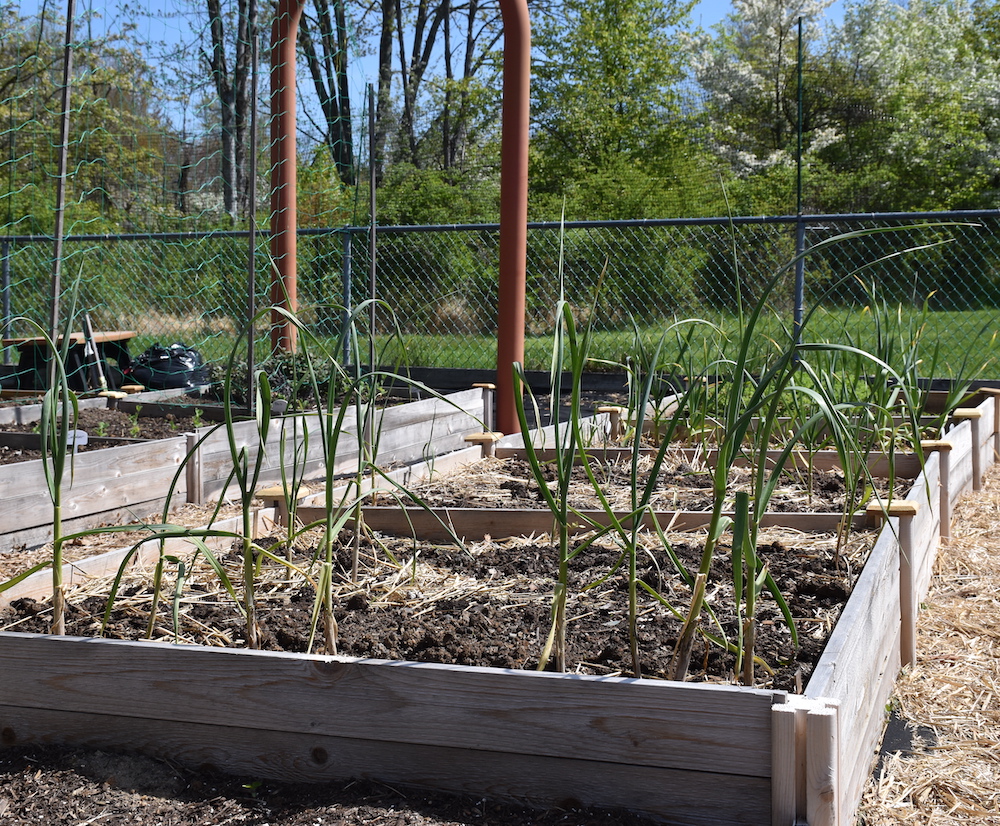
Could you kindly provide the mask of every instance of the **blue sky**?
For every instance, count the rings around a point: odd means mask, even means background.
[[[117,10],[124,6],[148,11],[153,19],[164,13],[171,15],[175,18],[161,23],[164,37],[176,37],[178,30],[190,24],[189,14],[193,11],[199,20],[203,10],[200,4],[193,6],[180,0],[117,0],[76,0],[77,15],[88,9],[98,10],[104,25],[112,28],[121,23]],[[731,11],[731,0],[700,0],[693,11],[692,17],[695,23],[706,29],[717,23]],[[44,0],[20,0],[19,5],[23,13],[36,13]],[[838,0],[827,12],[827,16],[837,19],[842,14],[843,0]],[[48,0],[49,7],[64,11],[67,0]]]
[[[696,7],[693,12],[692,16],[695,23],[706,29],[717,23],[728,14],[731,8],[731,3],[727,0],[702,0]]]
[[[693,10],[692,17],[695,23],[706,29],[719,22],[731,11],[731,0],[701,0]],[[837,0],[826,12],[828,18],[839,20],[842,15],[844,0]]]
[[[92,23],[92,34],[98,36],[107,31],[115,32],[122,24],[123,18],[136,19],[130,14],[121,15],[121,8],[129,8],[140,12],[138,36],[171,43],[192,42],[192,26],[204,26],[203,4],[188,0],[76,0],[77,18],[88,10],[95,10],[99,18]],[[691,15],[695,25],[708,29],[722,20],[732,9],[730,0],[700,0]],[[350,72],[352,85],[359,90],[358,100],[366,84],[374,80],[375,68],[373,58],[363,59],[353,62]],[[35,14],[46,0],[18,0],[22,14]],[[838,0],[826,13],[829,18],[836,20],[841,18],[844,0]],[[47,0],[48,6],[64,13],[67,0]],[[304,77],[300,79],[300,91],[305,96],[309,96],[308,79]]]

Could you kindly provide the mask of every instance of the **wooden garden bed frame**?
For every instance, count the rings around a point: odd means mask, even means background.
[[[179,505],[188,502],[199,504],[222,496],[232,468],[232,457],[226,429],[209,426],[176,437],[79,453],[75,460],[71,482],[64,489],[64,533],[82,530],[101,524],[131,522],[161,512],[168,498]],[[404,465],[464,448],[464,435],[481,425],[484,412],[483,389],[473,389],[447,395],[444,400],[433,398],[378,410],[374,429],[379,433],[376,463],[386,468]],[[51,511],[41,460],[0,466],[0,552],[21,546],[34,547],[52,540]],[[267,457],[261,483],[274,483],[282,479],[282,466],[292,468],[292,431],[310,431],[309,452],[298,460],[305,479],[316,478],[325,472],[316,413],[275,419],[265,448]],[[337,447],[334,473],[345,473],[356,469],[360,453],[357,418],[349,413]],[[255,423],[248,421],[234,423],[236,447],[246,447],[252,463],[260,446]],[[39,414],[34,410],[24,413],[10,412],[11,420],[34,421]],[[170,492],[182,463],[186,469]]]
[[[930,454],[908,500],[900,501],[881,533],[804,694],[644,679],[612,678],[117,641],[0,633],[0,737],[3,743],[58,742],[94,747],[135,749],[195,766],[208,765],[253,777],[316,781],[359,776],[549,806],[585,805],[627,807],[676,824],[753,824],[847,826],[852,820],[885,724],[885,706],[900,667],[912,661],[916,607],[927,589],[941,529],[940,456],[950,454],[949,505],[975,487],[1000,448],[996,396],[973,409],[945,436],[951,449]]]

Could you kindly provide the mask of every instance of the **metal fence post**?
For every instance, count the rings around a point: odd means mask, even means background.
[[[343,331],[343,358],[345,366],[350,364],[351,336],[347,334],[348,326],[350,322],[352,303],[352,228],[346,226],[342,232],[343,239],[342,270]]]
[[[794,305],[794,337],[796,346],[799,342],[804,318],[804,301],[805,281],[804,262],[805,240],[805,222],[800,212],[796,225],[795,255],[796,253]]]
[[[11,304],[10,263],[10,242],[5,237],[0,244],[0,282],[0,290],[2,305],[0,309],[2,313],[2,338],[11,338]],[[3,363],[7,365],[11,364],[10,348],[3,347]]]

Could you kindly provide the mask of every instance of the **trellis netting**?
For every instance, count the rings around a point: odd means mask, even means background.
[[[752,302],[778,273],[767,316],[774,332],[791,328],[797,311],[820,305],[811,334],[871,345],[872,311],[896,312],[900,341],[934,341],[949,372],[975,369],[995,356],[1000,274],[995,212],[797,215],[793,168],[777,165],[751,187],[697,141],[651,170],[609,162],[568,194],[533,192],[533,211],[570,201],[575,217],[630,219],[532,223],[528,239],[528,367],[547,368],[553,306],[562,291],[596,332],[597,355],[612,369],[629,358],[635,331],[650,341],[675,319],[704,317],[732,334],[737,297]],[[250,153],[248,38],[237,24],[247,1],[191,3],[96,9],[83,2],[75,29],[63,286],[80,281],[80,306],[98,330],[135,330],[132,352],[181,341],[217,363],[240,345],[248,313],[249,227],[256,221],[255,282],[258,308],[267,303],[272,266],[266,237],[270,221],[267,45],[270,7],[259,12],[261,62],[255,160]],[[403,109],[394,103],[383,114],[400,128],[382,145],[376,279],[378,351],[391,366],[495,367],[497,226],[479,221],[495,219],[498,165],[485,149],[465,189],[444,186],[445,173],[392,160],[401,152]],[[344,303],[356,305],[370,295],[366,171],[369,138],[363,111],[367,65],[349,14],[342,28],[331,5],[311,0],[304,19],[315,49],[324,49],[333,31],[350,59],[341,73],[319,77],[303,55],[299,69],[298,275],[300,315],[312,331],[331,339],[341,331]],[[6,5],[0,18],[0,292],[4,338],[36,334],[21,316],[45,325],[49,303],[63,26],[56,6],[24,0]],[[681,111],[696,124],[708,106],[704,89],[688,84]],[[800,272],[790,265],[801,243],[807,248],[841,233],[854,237],[808,255]],[[14,367],[19,353],[6,346],[2,361]],[[498,123],[476,135],[494,144]],[[764,207],[787,217],[753,217]],[[258,200],[248,202],[254,170]],[[425,147],[436,139],[430,117]],[[210,48],[218,27],[222,52]],[[262,354],[266,355],[267,329],[261,329]]]

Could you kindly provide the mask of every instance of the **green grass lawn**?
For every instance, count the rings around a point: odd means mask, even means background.
[[[1000,311],[934,312],[925,315],[915,310],[900,317],[893,315],[883,326],[883,353],[886,339],[897,353],[917,347],[927,369],[934,368],[935,376],[943,378],[974,374],[992,376],[998,374]],[[406,334],[404,350],[397,345],[388,348],[401,362],[414,366],[489,369],[495,367],[496,341],[491,336]],[[879,351],[877,326],[870,311],[839,309],[817,311],[808,322],[802,340],[850,345],[873,353]],[[704,324],[688,325],[680,329],[692,331],[690,358],[685,360],[694,372],[704,372],[723,353],[732,353],[740,332],[736,316],[717,315],[709,319],[716,328]],[[628,330],[599,330],[593,334],[592,358],[609,364],[595,363],[595,369],[615,369],[634,349],[634,333]],[[548,369],[551,358],[552,336],[528,336],[525,341],[525,361],[527,369]],[[764,319],[760,326],[760,346],[767,346],[768,341],[787,340],[789,329],[773,315]],[[642,327],[641,334],[648,346],[659,340],[669,324]],[[672,334],[665,348],[666,362],[677,361],[678,348]]]
[[[921,376],[943,378],[962,376],[988,378],[1000,375],[1000,341],[996,335],[1000,328],[1000,311],[947,311],[924,313],[915,308],[882,320],[884,336],[892,345],[897,357],[916,346],[922,360]],[[496,368],[496,338],[488,335],[406,333],[402,340],[381,336],[376,343],[382,365],[483,369]],[[725,354],[732,355],[740,334],[738,319],[734,315],[706,315],[703,323],[686,323],[676,328],[679,333],[690,333],[689,356],[679,360],[676,334],[669,334],[666,340],[661,365],[680,363],[675,370],[687,373],[718,372],[714,365]],[[848,344],[873,353],[878,349],[877,325],[870,310],[840,308],[819,310],[810,318],[802,340]],[[620,370],[625,359],[634,355],[634,333],[630,329],[595,330],[592,341],[592,370]],[[199,348],[206,360],[224,365],[234,344],[239,348],[237,360],[245,360],[246,344],[224,334],[203,340],[180,339]],[[552,336],[528,336],[525,341],[525,363],[528,370],[548,370],[551,358]],[[757,346],[763,349],[788,340],[790,320],[769,315],[760,324]],[[641,336],[648,348],[661,338],[670,322],[641,327]],[[154,336],[141,336],[131,344],[134,356],[154,342]],[[256,346],[258,360],[270,350],[266,337],[260,337]],[[332,338],[324,343],[331,348],[336,345]]]

